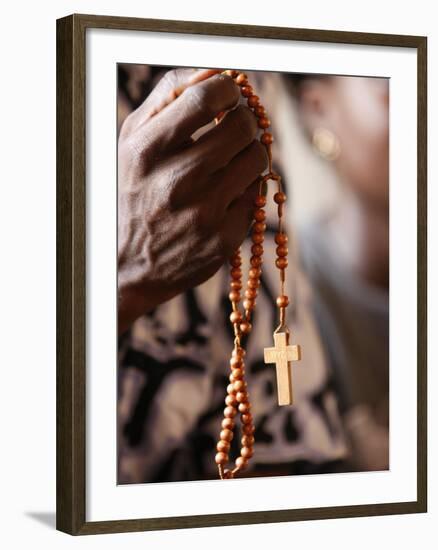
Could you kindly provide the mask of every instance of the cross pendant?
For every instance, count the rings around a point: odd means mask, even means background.
[[[264,363],[276,363],[276,368],[278,399],[278,405],[291,405],[293,401],[292,391],[291,370],[291,361],[296,361],[301,359],[301,350],[299,345],[289,345],[289,333],[284,332],[274,333],[274,339],[275,347],[264,348]]]

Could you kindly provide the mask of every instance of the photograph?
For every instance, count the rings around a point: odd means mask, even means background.
[[[389,280],[389,141],[390,79],[382,77],[258,71],[242,68],[161,66],[118,62],[117,67],[117,475],[118,485],[265,477],[389,470]]]
[[[419,513],[427,510],[426,241],[427,226],[426,159],[427,40],[424,36],[76,14],[57,20],[57,530],[79,535]]]
[[[430,97],[437,97],[438,26],[425,0],[408,7],[393,3],[311,2],[297,4],[274,0],[260,7],[242,2],[65,2],[9,2],[3,11],[2,164],[3,277],[1,308],[4,314],[2,462],[2,549],[65,549],[77,542],[82,550],[97,548],[225,550],[305,546],[305,550],[429,549],[428,541],[437,540],[438,505],[433,506],[437,430],[429,429],[435,417],[433,319],[429,306],[438,272],[433,266],[434,205],[433,173],[438,132],[430,132]]]

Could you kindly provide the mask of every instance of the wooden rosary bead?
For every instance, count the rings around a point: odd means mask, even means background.
[[[228,383],[227,390],[227,394],[231,394],[235,393],[236,389],[235,391],[234,386],[231,382],[229,385]]]
[[[248,299],[256,299],[257,295],[257,291],[254,289],[248,288],[245,292],[245,297]]]
[[[271,124],[269,119],[265,117],[262,117],[258,119],[258,126],[263,129],[264,129],[268,128]]]
[[[243,334],[247,334],[251,331],[252,327],[251,323],[250,323],[247,321],[243,321],[240,325],[240,329]]]
[[[222,452],[218,452],[215,456],[215,460],[216,464],[219,464],[223,465],[227,463],[228,461],[228,456],[226,453]]]
[[[233,279],[241,279],[242,275],[242,271],[240,267],[234,267],[230,270],[230,274]]]
[[[235,80],[236,84],[240,85],[241,86],[246,86],[248,82],[247,75],[243,73],[239,73],[241,74],[238,74]]]
[[[231,395],[227,395],[226,399],[225,400],[226,405],[229,406],[233,407],[236,406],[238,401],[237,400],[236,396],[233,394]]]
[[[242,380],[244,377],[245,371],[244,367],[233,367],[231,370],[231,374],[233,377],[234,378],[230,381],[234,384],[237,380]]]
[[[231,375],[233,380],[233,382],[239,380],[243,378],[243,373],[242,369],[238,368],[234,369]]]
[[[259,97],[256,95],[252,95],[248,97],[247,102],[249,107],[254,108],[259,104]]]
[[[230,288],[233,290],[237,290],[237,291],[242,289],[242,282],[237,280],[234,280],[230,282]]]
[[[281,257],[276,259],[275,263],[278,269],[284,269],[287,267],[288,263],[288,261],[286,257]]]
[[[261,137],[260,140],[262,144],[267,145],[271,145],[273,142],[273,138],[272,134],[268,132],[264,132]]]
[[[243,358],[246,354],[246,352],[243,348],[239,347],[234,347],[232,351],[232,356],[235,356]]]
[[[246,382],[245,382],[242,380],[238,380],[233,384],[233,388],[235,392],[238,392],[244,390],[246,387]]]
[[[236,397],[236,401],[240,403],[246,402],[248,397],[246,392],[244,392],[240,391],[242,392],[237,392]]]
[[[238,311],[233,311],[230,315],[230,319],[231,323],[240,323],[242,320],[242,314]]]
[[[254,212],[254,219],[259,222],[264,222],[266,218],[266,214],[264,209],[260,208],[257,208]]]
[[[239,380],[242,380],[244,375],[243,373],[239,372],[235,373],[231,373],[230,376],[230,381],[233,383]],[[236,375],[237,373],[237,377]]]
[[[236,70],[228,69],[224,71],[224,73],[232,78],[234,78],[238,75],[238,71]]]
[[[227,406],[224,410],[224,416],[228,418],[233,418],[235,417],[237,413],[236,409],[232,406]]]
[[[229,300],[233,302],[239,302],[241,298],[241,296],[239,292],[235,290],[233,291],[231,291],[228,296],[229,296]]]
[[[260,284],[260,282],[258,279],[252,278],[250,279],[249,279],[247,284],[250,289],[255,289],[259,288]]]
[[[246,446],[241,448],[241,456],[246,459],[248,459],[252,457],[253,455],[253,448],[251,447],[246,447]]]
[[[284,245],[280,245],[276,248],[276,252],[279,257],[284,257],[288,255],[288,248]]]
[[[253,93],[253,90],[251,86],[244,86],[241,88],[241,92],[242,96],[249,98]]]
[[[241,257],[239,256],[233,256],[230,260],[229,262],[232,267],[240,267],[242,262],[241,261]]]
[[[233,373],[237,371],[241,371],[242,373],[242,377],[245,373],[245,367],[243,363],[240,365],[232,366],[231,368],[231,372]]]
[[[249,269],[249,277],[253,279],[256,279],[260,277],[261,275],[261,268],[257,268],[253,267]]]
[[[220,440],[217,444],[216,448],[218,452],[223,452],[228,454],[228,453],[230,449],[230,444],[229,442],[224,440]]]
[[[254,445],[255,440],[254,436],[250,435],[244,435],[243,437],[242,435],[241,442],[242,446],[246,446],[251,447]]]
[[[241,416],[241,420],[243,424],[251,424],[253,419],[251,414],[242,414]]]
[[[266,228],[266,223],[259,221],[261,222],[255,222],[253,226],[253,232],[256,233],[261,233],[265,232]]]
[[[280,191],[279,191],[275,193],[273,198],[274,200],[277,204],[281,204],[285,202],[287,197],[286,196],[284,192]]]
[[[264,237],[263,233],[259,232],[261,233],[256,232],[258,233],[253,233],[251,237],[252,241],[256,244],[260,244],[264,242]]]
[[[241,456],[237,458],[235,462],[236,466],[240,469],[245,469],[248,465],[248,459],[245,458]]]
[[[287,307],[289,304],[289,300],[288,296],[284,295],[282,295],[277,297],[276,302],[278,307]]]
[[[243,306],[245,310],[253,310],[256,303],[257,302],[253,299],[247,299],[243,301]]]
[[[250,412],[251,408],[251,406],[249,402],[244,402],[246,403],[240,403],[238,407],[239,412],[243,413],[241,414],[246,414]]]
[[[263,263],[263,259],[259,256],[252,256],[250,260],[250,262],[251,266],[255,267],[259,267]]]
[[[264,207],[266,204],[266,197],[262,195],[258,195],[254,201],[256,206],[259,207]]]
[[[282,245],[287,244],[288,240],[288,238],[286,234],[281,232],[277,232],[275,236],[275,243],[279,245]]]
[[[257,117],[266,117],[266,112],[265,108],[261,105],[260,104],[255,108],[254,112]]]
[[[242,432],[246,435],[251,435],[254,433],[255,429],[253,425],[249,424],[243,424],[242,428]]]
[[[255,243],[251,248],[251,251],[254,256],[260,256],[263,254],[264,250],[263,246],[260,244]]]
[[[233,419],[229,418],[224,418],[222,421],[221,426],[223,429],[227,429],[231,431],[231,433],[233,433],[232,431],[235,425],[235,423]]]
[[[241,371],[244,375],[245,370],[245,366],[243,362],[241,364],[237,364],[232,366],[231,369],[231,373],[232,373],[236,372],[237,374],[238,375],[238,372],[236,371]],[[237,378],[235,379],[239,379],[239,378],[237,375]]]
[[[229,362],[231,367],[234,368],[241,368],[243,365],[243,358],[240,356],[234,355],[236,356],[232,356]]]

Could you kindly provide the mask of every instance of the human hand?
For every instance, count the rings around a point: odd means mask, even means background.
[[[246,107],[239,105],[240,91],[231,78],[211,70],[178,69],[167,73],[140,107],[128,116],[121,129],[118,147],[118,291],[119,333],[124,332],[136,318],[178,294],[207,280],[224,264],[244,239],[250,226],[254,199],[258,191],[256,179],[267,166],[267,152],[256,138],[257,124],[253,113]],[[224,111],[229,111],[219,124],[193,141],[192,135]]]

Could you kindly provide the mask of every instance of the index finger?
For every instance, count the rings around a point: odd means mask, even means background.
[[[174,150],[179,146],[186,144],[195,131],[212,121],[218,113],[231,109],[236,106],[240,98],[239,88],[229,76],[222,74],[216,74],[186,88],[176,99],[166,106],[152,118],[140,126],[137,130],[137,139],[157,148],[159,151]]]
[[[170,70],[165,73],[141,105],[130,115],[131,121],[131,128],[134,129],[144,122],[157,114],[180,95],[186,88],[222,71],[220,69],[202,68],[203,69],[187,68],[177,68],[179,69]]]

